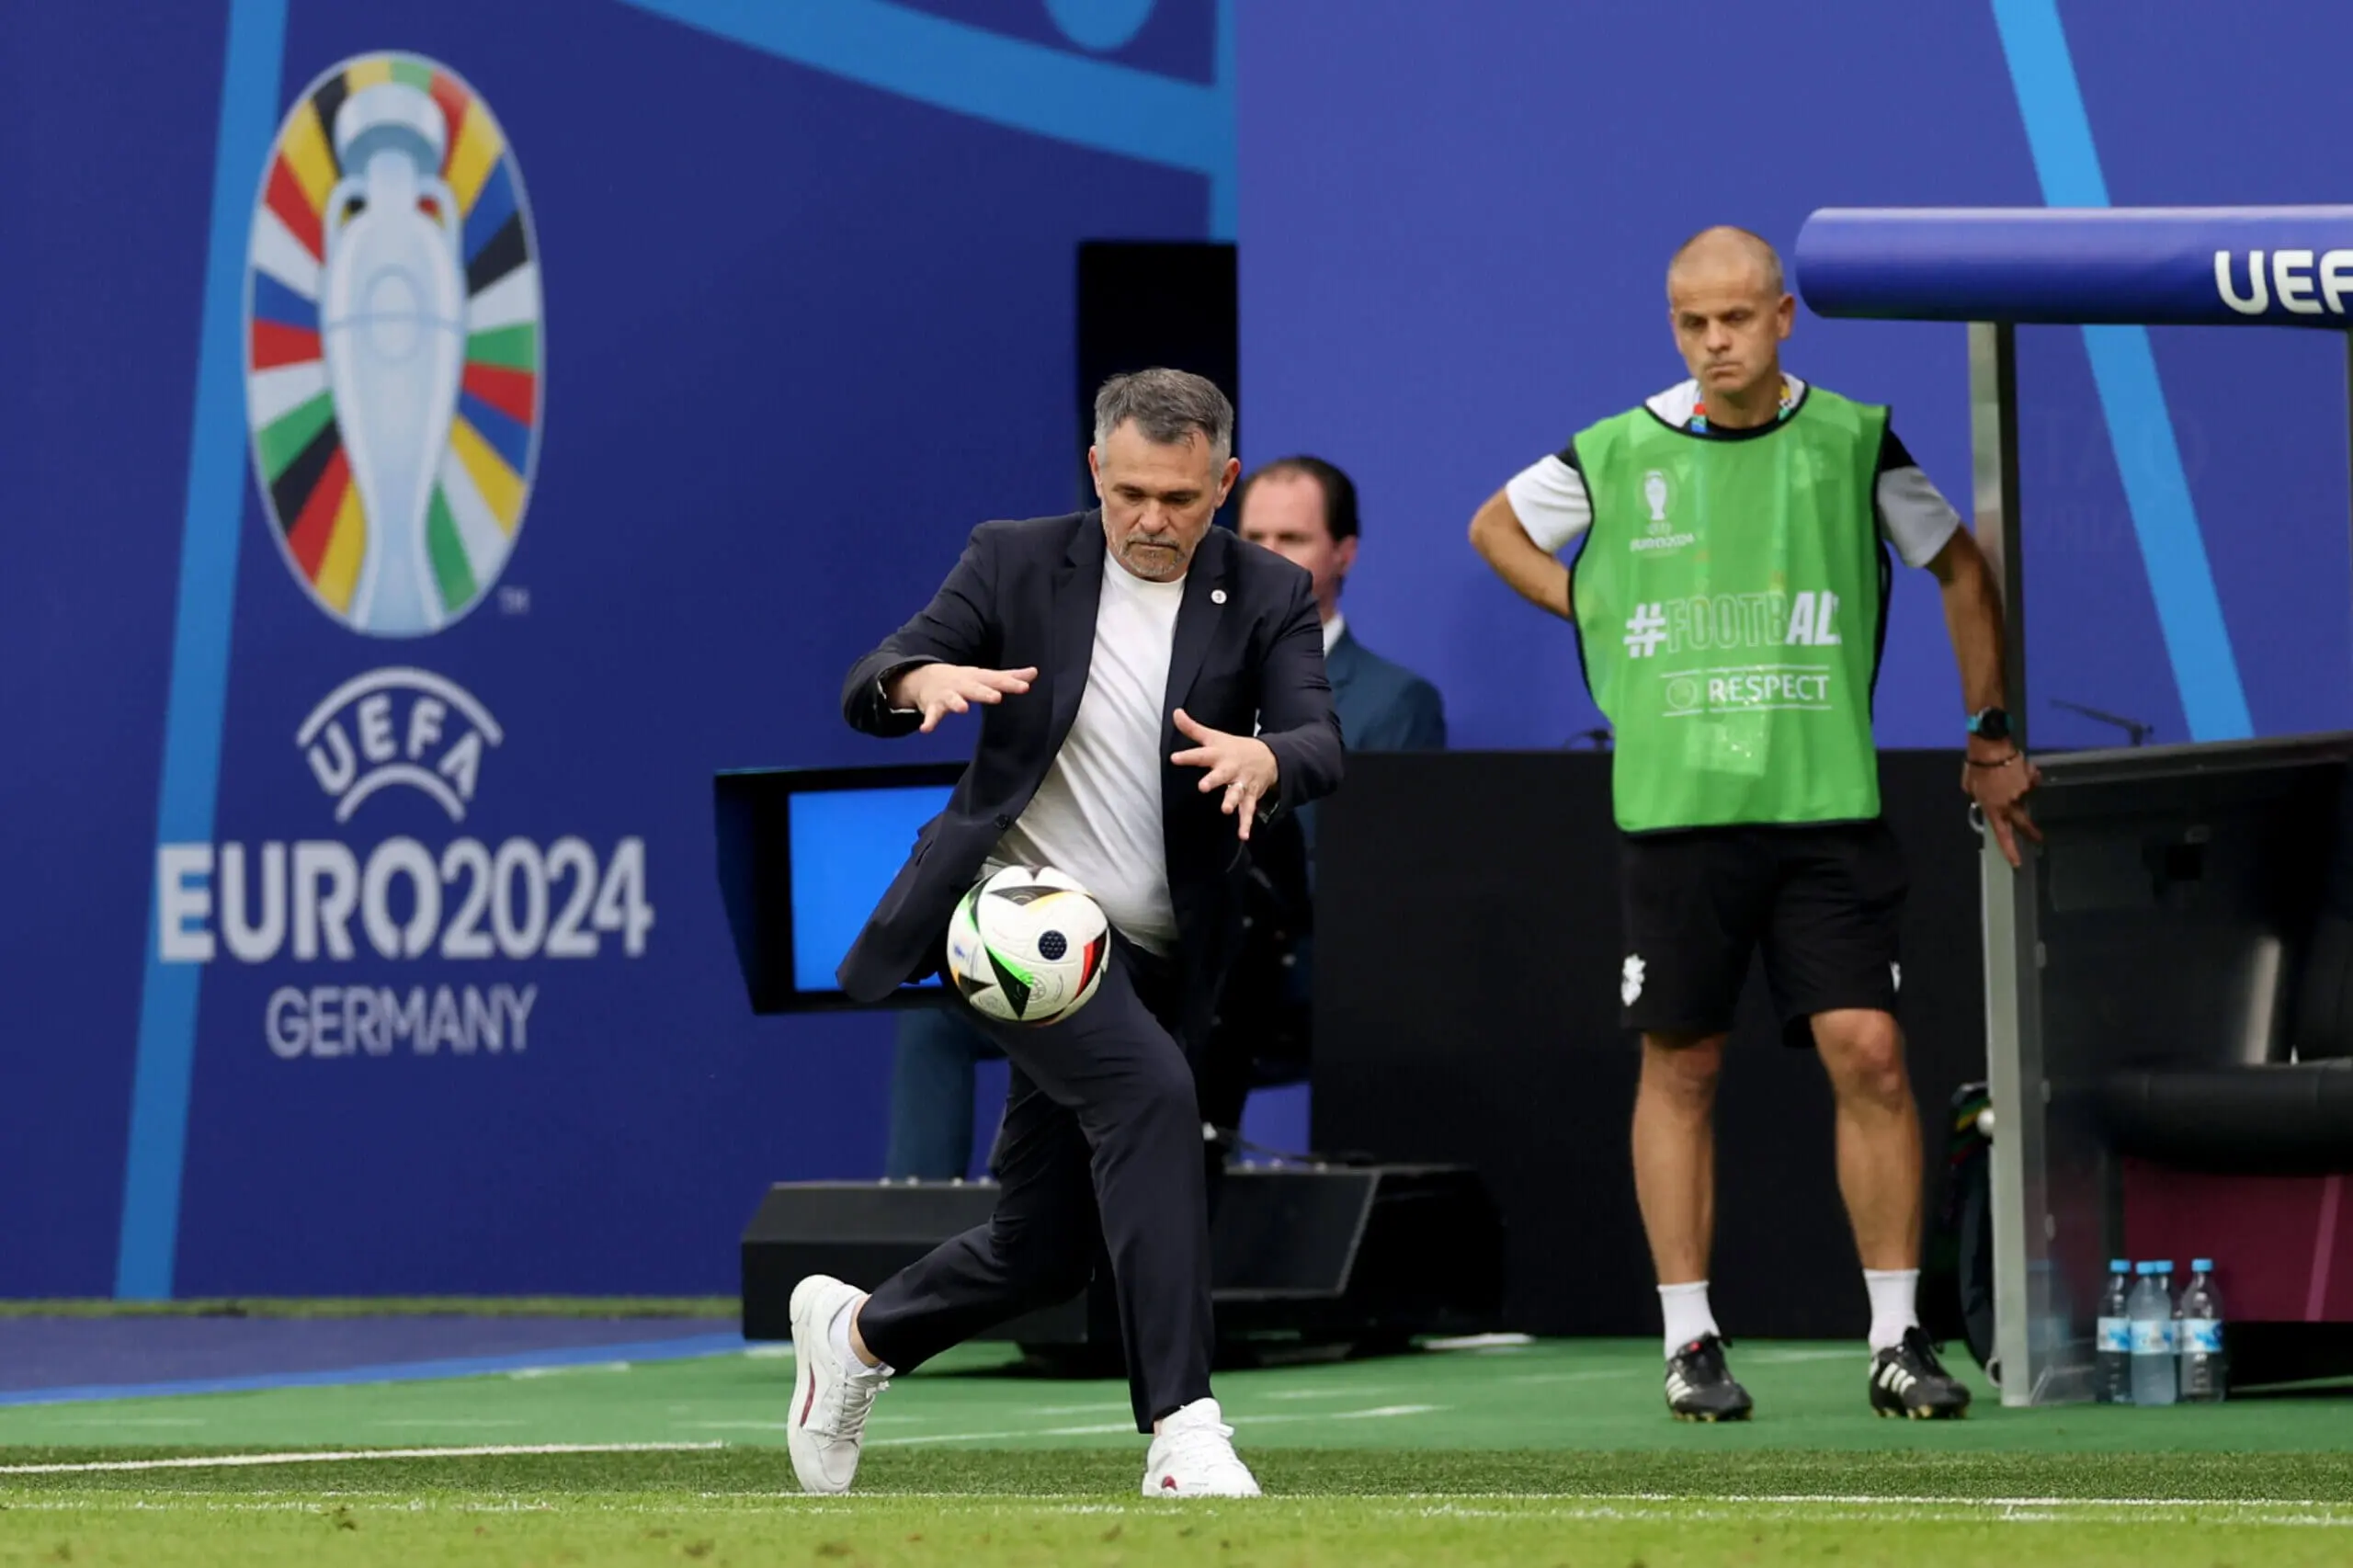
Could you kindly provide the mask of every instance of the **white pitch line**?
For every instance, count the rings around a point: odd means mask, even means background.
[[[1562,1497],[1545,1505],[1515,1507],[1426,1505],[1419,1509],[1376,1509],[1388,1517],[1470,1517],[1473,1518],[1577,1518],[1581,1521],[1752,1521],[1759,1517],[1860,1522],[1896,1518],[1912,1523],[1991,1523],[1995,1526],[2036,1526],[2040,1523],[2147,1523],[2154,1506],[2095,1506],[2080,1500],[2041,1509],[2011,1509],[1961,1497],[1944,1497],[1922,1507],[1876,1496],[1869,1506],[1797,1506],[1790,1505],[1733,1505],[1688,1497],[1669,1502],[1578,1502]],[[2230,1528],[2317,1528],[2339,1531],[2353,1527],[2353,1514],[2292,1514],[2278,1511],[2278,1505],[2225,1505],[2204,1501],[2189,1509],[2154,1509],[2169,1528],[2190,1523],[2214,1523]]]
[[[634,1364],[625,1360],[618,1360],[516,1369],[506,1373],[510,1379],[529,1380],[583,1373],[629,1372]]]
[[[1282,1500],[1298,1503],[1326,1502],[1349,1505],[1486,1503],[1546,1504],[1632,1502],[1763,1505],[1920,1506],[1947,1505],[1980,1507],[2030,1506],[2120,1509],[2153,1507],[2336,1511],[2353,1518],[2353,1499],[2149,1498],[2088,1497],[1982,1498],[1956,1495],[1823,1494],[1588,1494],[1574,1492],[1479,1491],[1435,1493],[1304,1493],[1285,1494]],[[893,1489],[858,1492],[852,1494],[967,1504],[991,1507],[1014,1505],[1068,1504],[1119,1509],[1129,1504],[1107,1504],[1098,1494],[1079,1493],[993,1494]],[[703,1497],[776,1500],[777,1494],[766,1492],[703,1493]],[[1155,1499],[1136,1506],[1141,1512],[1154,1513],[1165,1506]]]
[[[0,1475],[53,1474],[256,1466],[394,1460],[704,1450],[724,1448],[721,1441],[588,1444],[503,1445],[392,1449],[301,1451],[147,1460],[0,1466]]]
[[[1533,1373],[1512,1378],[1513,1386],[1567,1383],[1613,1380],[1634,1377],[1656,1380],[1661,1373],[1650,1368],[1620,1367],[1552,1373]]]
[[[783,1420],[747,1420],[717,1421],[708,1420],[674,1422],[672,1426],[685,1428],[722,1430],[734,1429],[773,1431],[790,1430],[792,1423]]]
[[[1676,1517],[1674,1506],[1701,1509],[1745,1506],[1820,1507],[1864,1511],[1946,1507],[1974,1514],[2027,1508],[2072,1510],[2086,1514],[2160,1510],[2226,1511],[2237,1516],[2274,1516],[2268,1522],[2315,1523],[2353,1527],[2353,1501],[2295,1499],[2047,1497],[2043,1498],[1795,1494],[1743,1495],[1521,1492],[1290,1494],[1270,1500],[1290,1504],[1333,1504],[1399,1514],[1468,1505],[1514,1504],[1516,1517],[1560,1517],[1565,1509],[1582,1513],[1616,1506],[1625,1517]],[[983,1510],[1050,1506],[1086,1512],[1120,1512],[1131,1506],[1084,1494],[991,1494],[892,1489],[856,1493],[848,1499],[825,1499],[835,1506],[865,1496],[929,1501]],[[816,1501],[788,1493],[700,1493],[706,1500],[741,1500],[789,1506]],[[1165,1505],[1150,1500],[1137,1507],[1140,1513],[1155,1514]]]
[[[1520,1333],[1491,1333],[1427,1340],[1423,1343],[1422,1348],[1430,1351],[1482,1350],[1498,1348],[1518,1348],[1531,1346],[1534,1342],[1533,1336]]]
[[[668,1424],[676,1429],[789,1431],[794,1425],[789,1419],[674,1419]],[[869,1430],[880,1426],[918,1426],[935,1422],[942,1417],[935,1414],[913,1413],[881,1413],[869,1416]]]
[[[961,1514],[1012,1518],[1041,1513],[1157,1517],[1178,1511],[1230,1517],[1218,1504],[1125,1503],[1065,1494],[999,1495],[883,1491],[839,1498],[810,1497],[779,1491],[699,1494],[697,1504],[681,1500],[402,1498],[394,1494],[332,1494],[355,1511],[475,1516],[504,1513],[723,1517],[785,1509],[794,1517],[824,1514],[858,1517],[869,1501],[928,1500]],[[2353,1528],[2353,1514],[2343,1505],[2210,1499],[2156,1503],[2128,1499],[2065,1499],[2050,1508],[2024,1511],[2001,1506],[2005,1500],[1933,1499],[1857,1498],[1847,1513],[1822,1512],[1829,1519],[2035,1525],[2102,1522],[2117,1515],[2131,1517],[2157,1507],[2168,1528],[2190,1522],[2220,1527]],[[1344,1506],[1354,1518],[1458,1517],[1510,1520],[1644,1521],[1752,1520],[1757,1502],[1659,1495],[1657,1500],[1506,1494],[1429,1497],[1415,1507],[1406,1495],[1279,1495],[1239,1506],[1257,1517],[1266,1510],[1319,1505]],[[232,1513],[327,1511],[324,1500],[224,1499],[200,1493],[149,1493],[120,1498],[13,1498],[7,1506],[17,1510],[86,1514],[110,1511]],[[1782,1505],[1836,1503],[1836,1499],[1793,1496]],[[2177,1517],[2183,1509],[2208,1516],[2193,1521]],[[1481,1503],[1517,1502],[1516,1507],[1479,1506]]]
[[[869,1439],[866,1448],[972,1441],[1003,1441],[1048,1437],[1093,1436],[1134,1433],[1132,1421],[1110,1424],[948,1434],[936,1434]],[[1402,1404],[1344,1412],[1285,1412],[1235,1417],[1246,1428],[1270,1424],[1390,1418],[1424,1415],[1442,1410],[1445,1406],[1423,1404]]]
[[[864,1447],[870,1448],[968,1441],[1000,1441],[1048,1437],[1134,1434],[1134,1423],[1129,1421],[1112,1424],[983,1432],[922,1435],[869,1439]]]
[[[1949,1506],[1983,1508],[2057,1507],[2126,1509],[2147,1508],[2244,1508],[2353,1509],[2353,1503],[2310,1500],[2193,1498],[2103,1498],[2048,1496],[1980,1497],[1944,1495],[1786,1494],[1581,1494],[1580,1501],[1684,1502],[1715,1505]]]
[[[1632,1377],[1655,1379],[1659,1374],[1653,1367],[1624,1366],[1586,1369],[1562,1372],[1534,1372],[1512,1377],[1513,1386],[1616,1380]],[[1853,1358],[1859,1367],[1867,1364],[1867,1353],[1859,1349],[1762,1350],[1743,1358],[1744,1365],[1779,1366]]]
[[[1948,1508],[1971,1512],[2052,1509],[2067,1511],[2210,1510],[2253,1516],[2294,1510],[2308,1517],[2293,1522],[2353,1526],[2353,1503],[2313,1499],[2164,1498],[1836,1494],[1711,1494],[1480,1492],[1476,1493],[1372,1494],[1360,1501],[1454,1506],[1497,1502],[1560,1506],[1627,1504],[1694,1507],[1756,1506],[1854,1508]],[[0,1475],[113,1472],[392,1460],[715,1450],[727,1446],[718,1441],[591,1444],[496,1445],[389,1449],[303,1451],[131,1460],[0,1466]],[[1127,1433],[1129,1423],[1110,1425],[877,1439],[869,1447],[945,1441],[1006,1440],[1039,1437]],[[867,1495],[935,1499],[986,1507],[1081,1501],[1077,1494],[992,1498],[968,1494],[888,1492]],[[1312,1420],[1372,1419],[1430,1413],[1443,1406],[1400,1405],[1349,1412],[1270,1415],[1253,1418],[1252,1424]],[[773,1501],[798,1501],[778,1494]],[[1313,1494],[1292,1501],[1315,1501]]]

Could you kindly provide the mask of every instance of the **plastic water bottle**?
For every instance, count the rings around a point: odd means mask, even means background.
[[[2137,1266],[2138,1280],[2128,1298],[2131,1340],[2131,1402],[2137,1406],[2172,1405],[2177,1399],[2177,1374],[2172,1303],[2169,1286],[2170,1262],[2143,1262]]]
[[[2214,1267],[2212,1259],[2193,1259],[2193,1276],[2183,1290],[2177,1314],[2179,1396],[2183,1402],[2221,1403],[2227,1395],[2227,1369],[2223,1333],[2223,1312],[2220,1295],[2210,1278]]]
[[[2111,1261],[2109,1279],[2098,1301],[2095,1346],[2095,1393],[2100,1403],[2131,1403],[2131,1346],[2128,1302],[2131,1281],[2131,1264],[2123,1258]]]

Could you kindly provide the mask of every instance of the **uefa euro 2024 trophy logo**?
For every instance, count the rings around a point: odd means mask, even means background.
[[[273,143],[253,222],[247,270],[247,405],[256,477],[281,552],[315,603],[356,631],[384,638],[427,635],[459,620],[490,591],[513,548],[532,482],[540,429],[541,308],[535,239],[517,161],[488,106],[447,66],[404,53],[356,57],[324,73],[294,102]]]

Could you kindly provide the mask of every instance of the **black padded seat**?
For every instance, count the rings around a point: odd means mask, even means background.
[[[2287,1041],[2298,1060],[2252,1064],[2150,1065],[2110,1072],[2097,1085],[2100,1108],[2114,1151],[2181,1169],[2218,1174],[2320,1176],[2353,1171],[2353,921],[2346,912],[2353,868],[2344,863],[2352,836],[2341,828],[2327,903],[2313,926],[2296,985],[2294,1017]]]
[[[2113,1151],[2178,1169],[2233,1175],[2322,1176],[2353,1171],[2353,1057],[2315,1062],[2232,1066],[2138,1068],[2111,1072],[2099,1084],[2099,1106]]]

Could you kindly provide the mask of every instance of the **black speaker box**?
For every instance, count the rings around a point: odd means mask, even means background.
[[[1402,1348],[1414,1335],[1472,1334],[1499,1328],[1503,1292],[1503,1233],[1497,1211],[1475,1173],[1457,1165],[1233,1167],[1223,1177],[1212,1226],[1212,1282],[1222,1360],[1246,1358],[1287,1345],[1366,1351]],[[742,1237],[743,1330],[750,1340],[790,1339],[789,1301],[794,1284],[808,1274],[828,1274],[869,1289],[955,1234],[987,1221],[998,1190],[993,1183],[777,1183],[767,1192]],[[1068,1302],[1010,1321],[980,1336],[1049,1354],[1059,1348],[1117,1352],[1118,1321],[1111,1289],[1099,1271],[1093,1288]],[[1099,1356],[1081,1358],[1101,1370]]]

